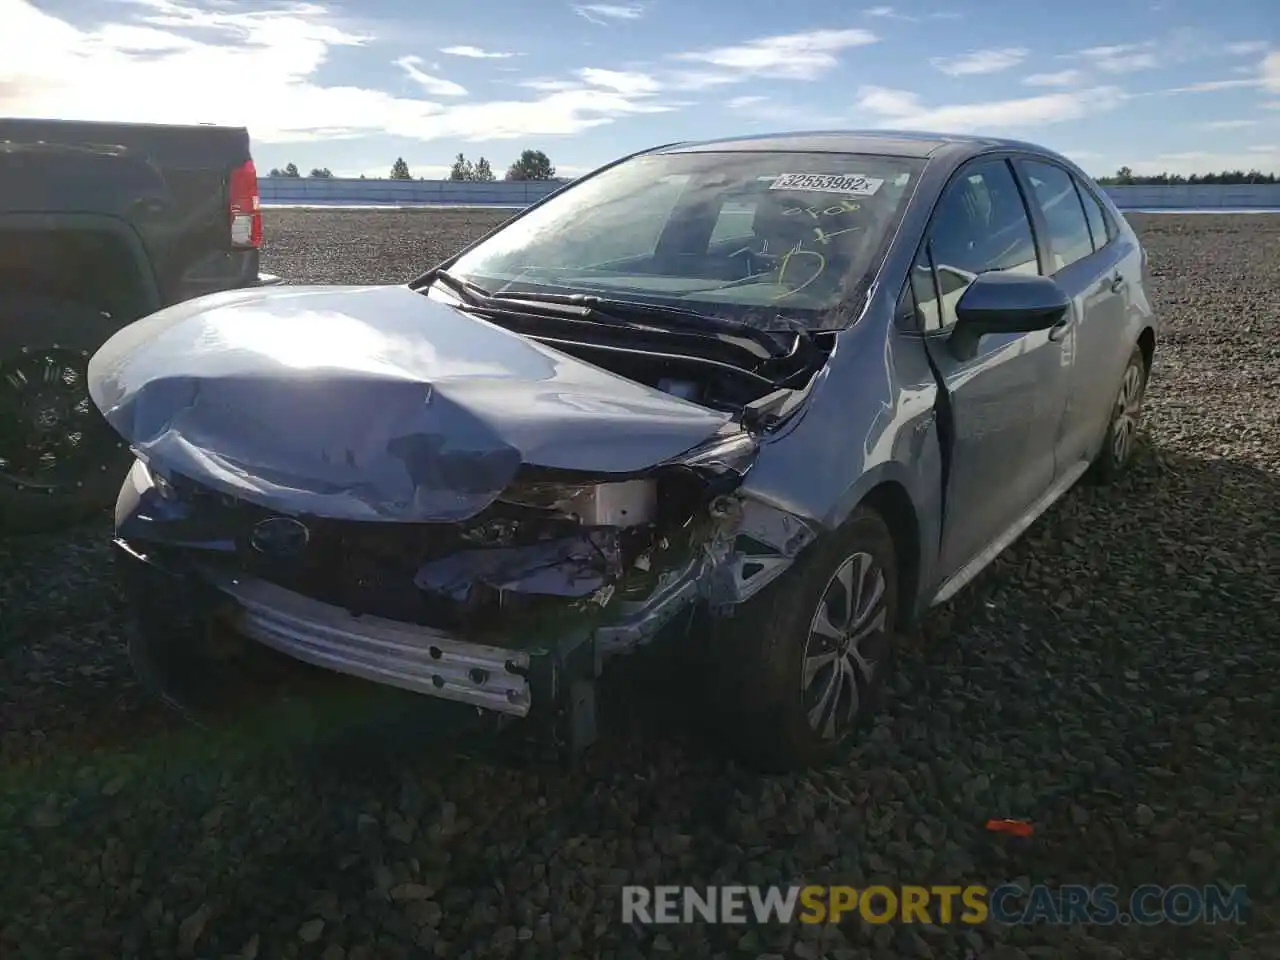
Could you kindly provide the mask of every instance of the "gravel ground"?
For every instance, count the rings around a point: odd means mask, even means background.
[[[485,759],[437,759],[423,736],[360,752],[301,749],[282,762],[288,736],[253,723],[213,736],[181,726],[136,688],[122,652],[119,601],[108,577],[107,526],[0,545],[0,957],[560,957],[723,956],[1007,958],[1280,957],[1276,903],[1280,850],[1279,645],[1280,359],[1280,216],[1134,216],[1149,250],[1165,332],[1151,386],[1142,461],[1118,489],[1077,489],[907,645],[893,700],[873,733],[838,770],[786,778],[757,778],[719,760],[685,730],[694,716],[680,695],[637,684],[614,734],[573,774]],[[618,922],[618,883],[788,882],[799,877],[813,882],[968,883],[1246,883],[1256,907],[1246,926],[941,928],[852,924],[796,930],[685,926],[639,932]],[[268,212],[265,269],[302,281],[403,281],[503,218],[498,212]],[[987,817],[1028,817],[1036,836],[1015,847],[983,831]]]

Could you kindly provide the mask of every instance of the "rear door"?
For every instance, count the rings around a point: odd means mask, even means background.
[[[1047,416],[1055,429],[1070,375],[1070,361],[1048,331],[984,336],[972,358],[959,359],[947,342],[956,321],[955,306],[976,275],[995,269],[1038,274],[1041,267],[1035,234],[1025,201],[1008,159],[983,158],[966,165],[952,178],[939,201],[917,259],[910,286],[929,356],[946,392],[954,424],[941,547],[941,573],[949,578],[974,559],[1020,519],[1054,482],[1054,429],[1045,430]]]
[[[1116,242],[1114,224],[1109,229],[1105,211],[1087,188],[1065,167],[1047,160],[1022,158],[1015,163],[1047,250],[1049,262],[1046,270],[1073,300],[1070,321],[1052,334],[1060,339],[1062,350],[1073,358],[1070,379],[1056,431],[1055,453],[1060,476],[1091,454],[1105,427],[1121,372],[1110,359],[1122,353],[1126,361],[1129,352],[1116,346],[1125,335],[1125,286],[1129,281],[1118,268],[1124,255]]]

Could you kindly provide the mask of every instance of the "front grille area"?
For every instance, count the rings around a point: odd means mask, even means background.
[[[563,599],[503,595],[500,602],[478,589],[465,605],[447,597],[428,594],[414,585],[414,576],[422,565],[463,551],[522,544],[568,536],[581,530],[574,522],[548,516],[536,509],[496,503],[466,523],[421,523],[415,524],[342,521],[302,516],[296,518],[310,530],[307,545],[296,557],[268,557],[249,545],[254,525],[279,515],[265,508],[189,485],[180,494],[213,527],[236,544],[235,557],[223,561],[230,569],[355,613],[453,631],[466,635],[493,629],[515,617],[564,610]]]

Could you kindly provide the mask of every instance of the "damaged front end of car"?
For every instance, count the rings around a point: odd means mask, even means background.
[[[474,708],[495,719],[540,717],[555,720],[568,742],[579,747],[594,738],[594,683],[608,660],[691,623],[698,609],[724,616],[772,580],[815,535],[807,522],[750,497],[743,486],[770,434],[798,405],[794,389],[760,397],[737,413],[687,400],[400,288],[296,288],[178,305],[123,329],[93,357],[89,379],[93,401],[138,457],[116,502],[116,545],[135,615],[131,652],[137,670],[165,699],[191,716],[234,710],[251,672],[274,676],[302,663],[317,677],[344,675]]]
[[[596,477],[527,468],[490,505],[465,521],[380,523],[280,512],[204,487],[151,461],[137,460],[117,504],[116,542],[137,612],[133,657],[140,673],[173,705],[196,717],[244,679],[234,674],[238,640],[246,639],[303,664],[489,711],[500,718],[540,717],[554,722],[565,742],[578,749],[594,739],[594,683],[611,657],[633,651],[671,630],[688,629],[695,609],[724,613],[762,588],[813,535],[805,524],[741,495],[740,487],[758,451],[758,439],[745,430],[725,431],[690,452],[633,475]]]

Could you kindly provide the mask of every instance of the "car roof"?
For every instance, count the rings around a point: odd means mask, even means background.
[[[871,130],[810,131],[780,132],[693,142],[683,142],[656,148],[653,153],[728,152],[780,151],[826,153],[859,153],[927,159],[942,151],[963,157],[1001,148],[1046,154],[1051,152],[1034,144],[1002,138],[946,134],[917,131]]]

